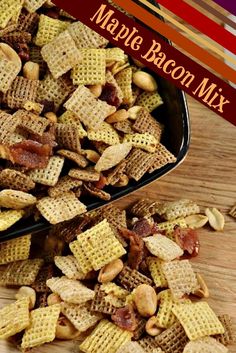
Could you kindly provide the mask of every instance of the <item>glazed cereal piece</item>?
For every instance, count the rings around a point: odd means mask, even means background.
[[[216,335],[215,338],[218,341],[222,344],[226,346],[234,343],[235,339],[233,329],[233,323],[231,318],[229,315],[225,314],[226,315],[222,315],[218,316],[219,319],[223,326],[225,330],[226,331],[222,334]]]
[[[201,352],[208,353],[212,353],[210,352],[219,353],[227,353],[228,351],[228,349],[223,345],[215,340],[214,338],[210,337],[206,337],[204,338],[192,341],[189,342],[185,347],[183,353],[203,353]]]
[[[53,78],[52,74],[47,74],[44,79],[39,82],[39,86],[37,92],[37,102],[42,102],[43,105],[45,101],[52,102],[54,107],[55,107],[55,111],[57,111],[67,98],[71,92],[73,88],[73,87],[69,81],[65,77],[61,77],[57,79]],[[62,123],[62,122],[59,117],[59,122]],[[43,63],[45,63],[44,60]]]
[[[46,62],[51,72],[53,77],[57,79],[74,67],[77,63],[81,61],[82,57],[81,52],[77,48],[73,39],[68,31],[64,31],[58,36],[49,43],[43,46],[41,53],[43,58]]]
[[[71,76],[74,85],[94,85],[99,84],[104,85],[106,81],[106,54],[105,49],[81,49],[82,58],[81,62],[75,66],[72,70]]]
[[[81,267],[83,271],[88,272],[92,269],[99,270],[104,266],[109,263],[113,260],[117,259],[124,255],[126,251],[117,239],[114,233],[107,220],[103,220],[103,221],[78,236],[76,241],[70,244],[71,249],[81,266],[85,260],[84,267],[85,268]],[[83,250],[81,253],[81,248]],[[84,254],[86,254],[85,259]]]
[[[68,27],[68,23],[67,22],[52,18],[48,16],[41,14],[40,16],[37,34],[36,35],[35,44],[38,46],[42,47],[47,44],[51,42],[61,33]]]
[[[22,237],[4,242],[0,244],[0,265],[2,265],[10,263],[15,261],[26,260],[29,258],[30,249],[31,243],[31,235],[27,235]]]
[[[32,13],[38,10],[46,1],[47,0],[25,0],[24,5],[24,6],[28,12]]]
[[[66,159],[67,159],[77,164],[79,167],[84,168],[88,165],[89,162],[88,161],[84,156],[78,153],[71,151],[63,149],[57,151],[57,155],[58,154]]]
[[[55,186],[57,183],[63,167],[64,163],[64,158],[58,156],[54,156],[49,159],[49,162],[46,168],[42,169],[36,169],[30,172],[29,175],[31,179],[35,182],[48,186]]]
[[[0,309],[0,339],[6,339],[22,331],[28,327],[30,323],[29,310],[29,299],[30,298],[26,297],[19,300]]]
[[[22,341],[21,348],[26,349],[36,347],[44,344],[45,343],[52,342],[55,338],[57,321],[59,317],[60,311],[60,304],[56,304],[45,308],[40,308],[32,311],[30,315],[30,325],[25,331]]]
[[[62,124],[58,123],[60,124],[56,124],[56,140],[59,148],[62,148],[67,149],[71,151],[77,152],[77,153],[81,151],[80,137],[77,126],[76,124]]]
[[[169,239],[165,236],[158,234],[152,236],[144,238],[145,245],[152,254],[153,255],[165,261],[171,261],[183,255],[183,251],[176,243]]]
[[[145,336],[145,337],[138,341],[139,345],[143,348],[145,352],[150,353],[163,353],[163,352],[159,346],[158,346],[157,342],[154,337],[149,336]]]
[[[130,134],[125,135],[123,142],[126,142],[131,143],[134,148],[139,148],[145,151],[152,153],[154,153],[156,150],[158,143],[157,139],[152,135],[150,133],[146,133],[140,134],[139,134],[136,133],[128,135]]]
[[[176,157],[169,151],[168,150],[165,146],[160,143],[159,143],[156,148],[155,157],[153,165],[150,167],[149,172],[150,173],[151,173],[167,165],[167,164],[174,163],[177,161]]]
[[[107,294],[102,290],[100,285],[96,285],[95,288],[95,295],[91,303],[91,308],[89,309],[93,312],[95,312],[109,315],[113,315],[116,311],[117,309],[110,301],[106,300]]]
[[[133,99],[132,82],[132,68],[130,67],[128,67],[118,73],[115,77],[116,81],[122,92],[123,96],[123,104],[128,104],[132,103]]]
[[[134,181],[139,181],[145,174],[149,169],[153,163],[155,158],[154,154],[143,151],[139,149],[133,149],[129,156],[128,157],[127,161],[126,172],[129,177],[130,178],[136,180]]]
[[[20,120],[19,118],[13,119],[12,115],[9,114],[3,111],[0,111],[0,123],[1,127],[0,136],[0,143],[3,144],[7,144],[11,136],[15,131],[20,122]]]
[[[162,270],[165,277],[168,283],[168,287],[170,288],[172,295],[174,299],[178,299],[182,298],[185,294],[189,295],[190,293],[194,293],[199,287],[197,277],[195,273],[192,268],[191,263],[187,260],[183,260],[181,261],[177,261],[167,262],[162,264]]]
[[[39,81],[35,80],[30,80],[20,76],[17,76],[13,82],[10,88],[6,93],[3,98],[3,100],[10,108],[15,109],[23,108],[25,103],[28,101],[35,102],[36,100],[37,91],[39,83]]]
[[[2,211],[0,214],[0,231],[2,231],[6,230],[16,223],[23,217],[24,213],[24,211],[22,210],[10,210],[8,211]]]
[[[141,134],[148,133],[155,137],[156,138],[158,142],[160,142],[163,130],[163,126],[154,118],[151,115],[145,108],[141,108],[141,109],[138,113],[137,117],[133,125],[133,129],[137,132]]]
[[[53,293],[55,293],[59,295],[63,301],[73,304],[82,304],[87,302],[93,299],[95,294],[94,295],[94,291],[88,288],[80,282],[75,280],[69,279],[65,277],[53,277],[55,278],[48,279],[46,283]]]
[[[172,312],[174,301],[171,293],[169,289],[163,291],[159,293],[158,297],[159,305],[159,309],[157,315],[157,323],[158,327],[164,328],[168,328],[172,326],[176,321],[176,317],[175,316]]]
[[[117,110],[112,106],[98,99],[91,93],[89,89],[83,86],[79,86],[69,99],[64,105],[64,107],[80,117],[80,119],[84,124],[84,125],[93,130],[99,129],[106,118]]]
[[[127,290],[130,291],[134,289],[138,286],[142,284],[152,285],[152,280],[138,271],[137,270],[133,270],[127,266],[124,267],[124,268],[118,276],[117,278],[117,282],[123,287]]]
[[[172,221],[179,218],[184,218],[191,215],[199,214],[200,212],[200,207],[194,202],[190,200],[189,200],[184,199],[176,201],[167,203],[166,202],[165,211],[162,215],[166,220],[171,221]]]
[[[54,273],[54,269],[53,264],[45,264],[40,270],[34,282],[31,286],[37,293],[46,293],[50,292],[50,290],[47,286],[46,283],[48,279],[52,278]]]
[[[172,311],[177,318],[183,326],[187,335],[190,340],[196,340],[203,337],[213,335],[220,334],[224,334],[225,330],[222,324],[208,304],[207,302],[197,302],[199,303],[183,304],[174,304]]]
[[[37,200],[33,195],[20,191],[8,189],[7,189],[0,191],[0,205],[1,207],[13,209],[18,210],[23,209],[25,208],[36,204]]]
[[[78,200],[73,192],[67,192],[57,197],[45,197],[41,199],[37,204],[37,208],[44,218],[48,220],[52,224],[57,224],[61,222],[67,221],[85,212],[86,212],[86,206]]]
[[[151,274],[153,280],[156,287],[167,288],[168,286],[167,280],[163,271],[162,265],[164,264],[164,261],[163,261],[156,257],[149,257],[147,260],[149,270]]]
[[[170,327],[155,338],[158,345],[165,353],[182,353],[184,348],[188,342],[189,341],[187,336],[182,325],[178,322],[176,322]]]
[[[26,260],[13,262],[7,265],[0,273],[0,284],[4,286],[29,286],[33,284],[39,272],[41,267],[43,266],[43,260],[41,259],[28,259],[30,260]]]
[[[161,97],[158,92],[143,92],[138,98],[135,103],[135,105],[144,107],[145,108],[150,112],[151,112],[164,103]]]
[[[54,261],[55,261],[55,265],[59,268],[66,277],[70,279],[81,280],[85,278],[86,277],[84,273],[82,271],[78,262],[74,256],[70,255],[66,256],[55,256]]]
[[[72,190],[81,186],[82,184],[82,182],[80,180],[72,178],[71,177],[66,175],[66,176],[60,178],[58,182],[54,187],[50,187],[48,190],[48,193],[50,197],[57,197],[64,194],[64,193]]]
[[[102,315],[98,313],[94,313],[90,311],[90,303],[77,305],[75,304],[62,303],[61,308],[62,313],[63,313],[79,332],[84,332],[95,325],[96,323],[102,319]]]
[[[106,320],[102,320],[94,330],[83,342],[80,346],[81,350],[86,353],[114,353],[123,345],[127,342],[131,340],[132,334],[129,332],[121,329],[112,323]]]
[[[105,47],[108,43],[107,39],[99,35],[99,34],[88,27],[81,22],[73,22],[75,23],[71,23],[67,29],[72,37],[77,47],[77,48],[82,49],[101,48]]]

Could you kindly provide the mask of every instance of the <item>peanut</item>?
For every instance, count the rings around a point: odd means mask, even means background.
[[[158,317],[154,316],[150,318],[146,323],[145,329],[148,335],[153,336],[153,337],[159,335],[162,331],[162,329],[161,328],[157,326],[157,318]]]
[[[185,221],[188,227],[192,229],[198,229],[203,227],[208,221],[208,217],[200,214],[195,214],[197,215],[191,215],[185,218]]]
[[[138,87],[147,92],[153,92],[157,90],[158,88],[156,80],[149,74],[143,71],[139,71],[133,74],[133,83]]]
[[[201,298],[209,298],[209,290],[205,281],[203,277],[198,273],[196,274],[198,282],[200,286],[200,288],[195,291],[194,294],[195,295]]]
[[[60,297],[60,296],[55,293],[51,293],[47,298],[47,302],[48,306],[50,306],[61,303],[62,301]]]
[[[224,229],[225,221],[224,217],[220,211],[218,209],[214,208],[207,208],[205,211],[206,216],[208,217],[210,226],[215,230],[217,231],[221,231]]]
[[[96,98],[99,98],[102,92],[102,85],[98,84],[96,85],[91,85],[88,87],[91,92],[92,93],[93,93]]]
[[[45,117],[53,123],[57,123],[58,119],[55,113],[53,112],[47,112],[45,115]]]
[[[22,63],[20,58],[19,56],[14,49],[12,49],[9,45],[4,43],[0,43],[0,58],[3,58],[9,61],[14,62],[16,66],[18,69],[19,73],[22,67]]]
[[[112,262],[105,266],[101,269],[98,276],[98,280],[100,283],[104,283],[111,282],[122,270],[124,265],[123,264],[122,260],[118,259],[113,261]]]
[[[31,80],[39,80],[39,72],[40,70],[39,65],[40,64],[29,61],[27,62],[26,62],[23,68],[23,76],[28,79]]]
[[[145,284],[141,284],[135,289],[134,294],[134,302],[138,311],[141,316],[146,317],[150,317],[154,315],[157,309],[157,296],[155,290],[150,286]]]
[[[56,337],[57,339],[66,340],[70,340],[76,338],[80,333],[72,324],[68,319],[64,317],[60,317],[58,320],[56,328]]]
[[[129,116],[128,112],[124,109],[121,109],[119,110],[113,114],[109,116],[106,120],[106,122],[111,124],[127,120],[129,117]]]
[[[29,308],[31,311],[34,307],[36,302],[36,293],[34,289],[30,287],[22,286],[18,291],[15,296],[16,299],[22,299],[20,298],[28,297],[30,299],[29,304]]]
[[[143,108],[140,106],[135,106],[131,107],[128,111],[129,119],[134,120],[136,120],[140,111]]]
[[[129,177],[125,174],[123,174],[120,178],[118,182],[113,186],[118,187],[124,187],[128,185],[129,181]]]

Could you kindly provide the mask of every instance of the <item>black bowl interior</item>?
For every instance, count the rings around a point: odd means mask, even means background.
[[[155,110],[152,114],[157,120],[165,125],[165,131],[163,135],[162,142],[177,158],[177,162],[168,165],[150,174],[146,174],[139,182],[130,181],[128,187],[120,188],[108,187],[106,190],[112,194],[111,202],[131,193],[138,189],[143,187],[158,179],[172,170],[183,161],[187,153],[189,145],[190,135],[189,117],[185,94],[180,90],[176,88],[173,84],[157,75],[152,73],[157,79],[159,87],[159,91],[164,101],[164,104]],[[48,222],[43,220],[36,222],[33,218],[29,218],[26,220],[22,220],[6,231],[0,232],[0,242],[27,234],[33,233],[48,229],[50,226]],[[89,211],[100,207],[106,204],[108,202],[87,197],[82,201],[86,204]],[[155,3],[155,0],[148,0],[152,3]]]

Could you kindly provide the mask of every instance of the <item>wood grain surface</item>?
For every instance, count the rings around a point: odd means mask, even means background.
[[[224,232],[215,232],[208,228],[204,228],[200,233],[201,248],[200,255],[193,261],[194,267],[204,274],[210,290],[209,303],[218,314],[227,313],[233,317],[236,332],[236,220],[228,216],[228,212],[236,201],[236,185],[235,181],[236,159],[235,149],[236,145],[236,128],[215,114],[192,99],[188,98],[192,127],[192,135],[190,151],[185,161],[173,172],[143,189],[115,203],[124,208],[140,198],[145,197],[155,200],[172,200],[180,198],[189,198],[197,201],[202,207],[211,206],[219,208],[225,214],[226,224]],[[74,342],[58,342],[35,349],[35,353],[73,353]],[[14,297],[14,290],[0,288],[0,306],[9,303]],[[0,353],[17,353],[16,349],[3,340],[0,344]],[[230,347],[230,353],[236,353],[236,345]]]

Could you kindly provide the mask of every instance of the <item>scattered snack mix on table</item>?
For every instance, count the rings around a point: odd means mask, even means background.
[[[234,334],[231,318],[227,315],[217,315],[206,301],[210,294],[202,274],[196,271],[190,260],[199,253],[200,245],[196,223],[187,226],[189,217],[205,216],[200,213],[202,209],[195,202],[185,199],[172,202],[151,201],[143,198],[127,210],[121,210],[115,206],[110,205],[54,226],[49,232],[35,237],[30,235],[0,244],[0,286],[13,286],[16,290],[16,301],[0,309],[0,338],[9,340],[24,352],[55,340],[74,340],[75,351],[87,353],[184,353],[228,353],[228,346],[234,342]]]

